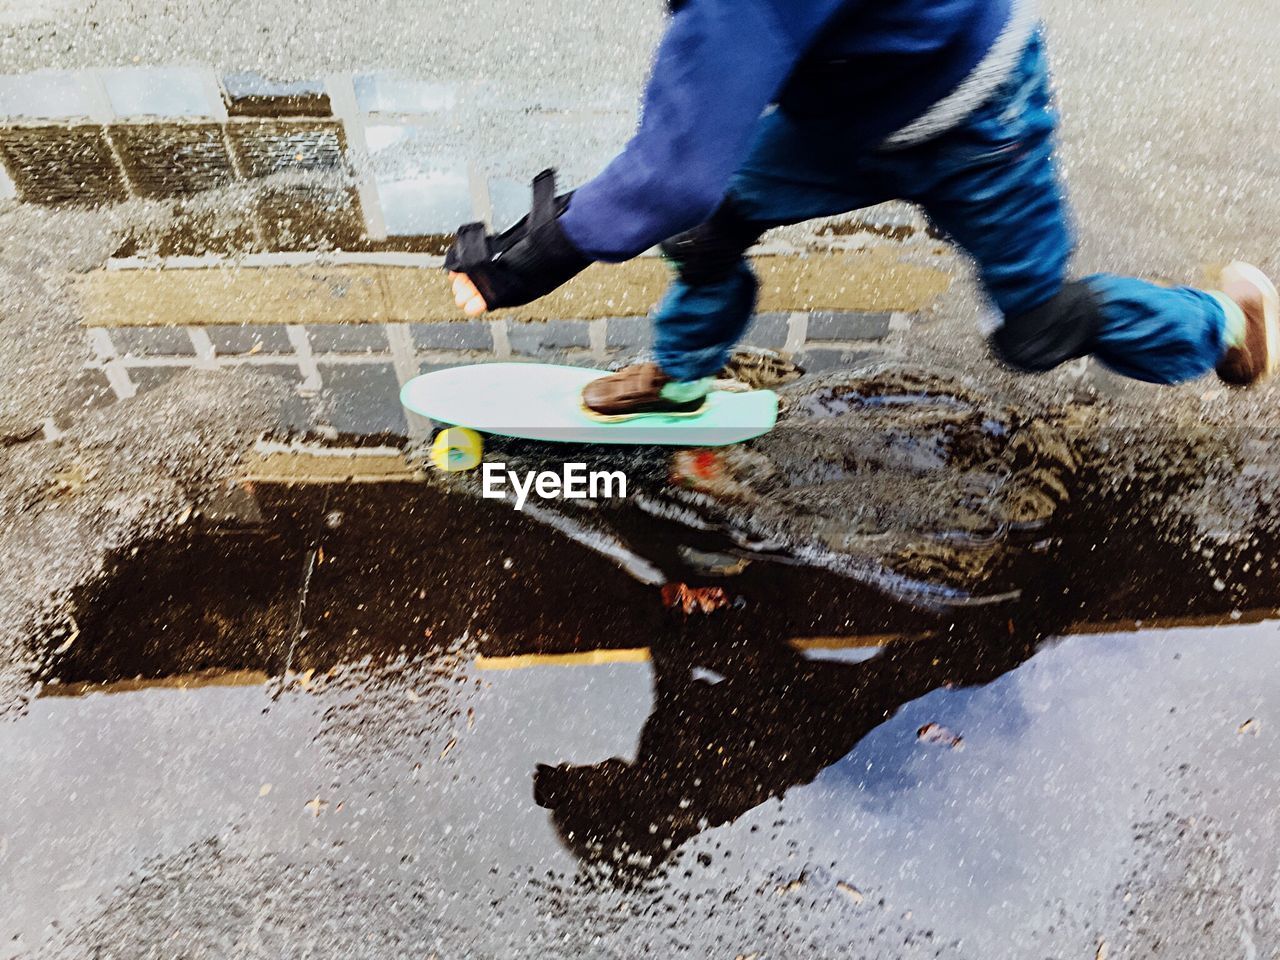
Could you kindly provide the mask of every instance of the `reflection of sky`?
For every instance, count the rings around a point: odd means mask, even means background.
[[[366,141],[374,166],[374,177],[388,232],[391,236],[451,233],[462,223],[474,220],[467,165],[463,159],[439,156],[437,139],[432,132],[414,125],[380,124],[366,127]]]
[[[143,116],[180,117],[184,116],[205,117],[215,116],[221,105],[214,100],[213,88],[202,71],[192,68],[137,67],[108,69],[100,72],[113,109],[121,117]]]
[[[365,127],[365,137],[370,155],[379,154],[405,144],[410,144],[416,139],[421,137],[422,131],[416,126],[404,124],[378,124]]]
[[[41,71],[28,74],[0,76],[0,116],[37,119],[57,119],[87,117],[95,112],[84,86],[76,74],[68,71]]]
[[[1247,798],[1280,786],[1277,772],[1258,763],[1269,752],[1262,738],[1239,736],[1237,725],[1266,711],[1280,684],[1273,666],[1276,626],[1271,624],[1228,631],[1185,630],[1074,639],[1037,657],[984,688],[933,692],[906,707],[808,786],[791,790],[779,807],[794,837],[840,863],[843,872],[947,936],[962,937],[975,955],[1023,956],[1009,949],[1011,932],[1027,937],[1056,919],[1045,909],[1062,901],[1091,908],[1106,901],[1125,875],[1134,824],[1155,813],[1147,805],[1184,759],[1202,770],[1199,781],[1221,791],[1221,817],[1253,826],[1258,811]],[[962,751],[916,743],[915,731],[932,720],[964,736]],[[1275,834],[1276,818],[1271,815],[1266,832]],[[728,830],[738,836],[743,821]]]
[[[377,189],[388,234],[395,236],[451,233],[461,224],[475,219],[472,211],[466,175],[447,171],[434,171],[420,176],[396,179],[376,178]]]
[[[425,741],[420,730],[430,707],[405,695],[421,678],[408,671],[391,688],[364,692],[360,725],[326,733],[326,716],[341,715],[350,703],[345,694],[290,694],[273,703],[263,686],[198,688],[37,699],[23,718],[0,729],[0,959],[39,945],[56,919],[64,929],[92,911],[93,902],[139,873],[152,858],[175,856],[193,845],[216,839],[224,851],[257,857],[276,852],[296,861],[329,854],[336,842],[368,870],[402,869],[402,856],[416,857],[453,890],[487,889],[492,865],[538,864],[572,872],[574,865],[532,798],[532,773],[537,762],[591,762],[600,756],[634,756],[636,737],[650,706],[646,664],[485,673],[493,688],[475,699],[475,736],[462,724],[448,764],[437,764],[442,741]],[[373,770],[352,778],[334,772],[334,749],[358,730],[367,746],[340,746],[366,757]],[[375,733],[387,705],[394,714],[389,755],[380,758]],[[330,808],[317,820],[303,805],[315,795],[347,801],[344,815]],[[487,907],[466,919],[483,928],[491,922]],[[419,779],[408,757],[420,753],[427,772]],[[267,797],[258,796],[264,783],[273,785]]]
[[[389,73],[357,74],[353,79],[357,108],[364,112],[404,113],[408,114],[427,113],[454,108],[457,99],[455,88],[451,85],[418,80]]]
[[[843,931],[855,944],[866,928],[911,911],[913,927],[934,930],[937,942],[963,941],[962,956],[1082,955],[1082,927],[1098,919],[1137,860],[1132,826],[1171,811],[1204,815],[1241,839],[1235,850],[1268,877],[1277,841],[1275,738],[1280,735],[1275,624],[1072,638],[982,688],[936,691],[908,704],[818,777],[690,841],[681,867],[656,893],[678,906],[688,890],[720,902],[726,889],[755,890],[759,874],[794,876],[808,862],[859,887],[869,899]],[[0,810],[0,944],[22,929],[31,948],[49,918],[71,921],[148,859],[216,836],[233,852],[282,854],[294,860],[323,853],[341,838],[343,855],[373,875],[410,854],[420,875],[438,877],[461,896],[450,915],[478,929],[490,923],[489,900],[501,897],[514,925],[525,895],[521,871],[572,873],[576,866],[531,798],[534,764],[631,757],[651,704],[647,664],[486,672],[458,703],[475,707],[474,731],[459,722],[457,742],[443,761],[439,742],[425,744],[421,777],[403,756],[380,753],[378,718],[389,719],[396,751],[415,748],[413,731],[427,707],[396,686],[362,691],[358,729],[372,770],[332,790],[351,801],[349,816],[314,819],[299,809],[314,790],[330,791],[333,735],[323,734],[332,694],[289,696],[267,710],[262,688],[161,691],[36,701],[29,716],[0,728]],[[939,722],[965,738],[961,751],[917,742],[916,730],[926,722]],[[779,908],[776,897],[756,904],[762,917]],[[1257,736],[1236,731],[1249,717],[1258,721]],[[269,798],[257,798],[259,783],[275,784]],[[867,913],[884,897],[888,914]]]
[[[29,948],[37,943],[51,920],[65,920],[141,868],[148,858],[175,853],[196,841],[224,836],[236,821],[270,806],[297,810],[326,778],[297,740],[297,732],[312,729],[314,704],[303,700],[286,700],[263,713],[268,701],[261,686],[172,690],[36,700],[20,722],[0,726],[0,811],[0,958],[18,933]],[[295,843],[302,819],[291,815],[276,823],[280,842]],[[267,798],[258,797],[264,782],[274,786]]]

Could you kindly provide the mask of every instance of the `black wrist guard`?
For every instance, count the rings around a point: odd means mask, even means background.
[[[771,224],[747,219],[739,213],[731,197],[725,199],[709,219],[702,224],[667,240],[660,244],[660,251],[676,268],[682,281],[695,286],[719,282],[727,279],[749,248],[754,245]]]
[[[575,247],[561,228],[558,218],[567,209],[572,193],[555,196],[555,173],[547,169],[534,178],[531,212],[502,234],[489,235],[482,223],[470,223],[458,228],[455,243],[446,254],[445,269],[467,275],[491,309],[522,305],[549,293],[573,277],[592,262]]]

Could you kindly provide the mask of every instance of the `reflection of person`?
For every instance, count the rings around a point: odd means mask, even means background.
[[[638,131],[622,153],[594,180],[553,202],[549,180],[531,216],[498,238],[463,232],[447,259],[457,304],[470,314],[528,302],[555,289],[593,261],[623,261],[660,242],[678,276],[655,316],[654,362],[635,365],[588,385],[583,402],[598,417],[626,417],[656,412],[697,413],[714,375],[750,321],[757,283],[742,254],[768,227],[841,213],[894,198],[911,199],[977,260],[983,285],[1004,321],[990,339],[996,354],[1015,369],[1036,373],[1089,353],[1130,378],[1176,383],[1215,369],[1227,383],[1247,385],[1270,373],[1279,347],[1276,288],[1255,268],[1235,263],[1223,274],[1219,291],[1161,287],[1109,274],[1068,281],[1069,219],[1052,158],[1054,126],[1044,54],[1028,0],[686,0],[670,3],[674,13],[657,53]]]
[[[1026,660],[1035,648],[1028,640],[983,630],[990,641],[958,642],[953,633],[938,642],[922,640],[888,648],[872,659],[860,663],[808,662],[782,644],[758,645],[746,652],[739,647],[715,660],[693,653],[687,644],[654,645],[654,706],[644,725],[634,762],[614,757],[591,765],[538,766],[534,779],[534,801],[550,810],[556,828],[574,854],[587,861],[614,865],[620,878],[642,876],[657,869],[680,845],[704,829],[732,821],[754,807],[816,777],[905,704],[944,684],[967,685],[988,682]],[[717,683],[694,675],[694,667],[704,667],[724,675]]]

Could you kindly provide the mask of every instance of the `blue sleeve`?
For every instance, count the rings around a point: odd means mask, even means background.
[[[560,222],[572,243],[593,260],[624,261],[709,217],[723,197],[733,174],[746,158],[757,119],[778,94],[794,66],[826,21],[845,4],[840,0],[691,0],[672,19],[658,50],[646,91],[639,129],[622,152],[601,173],[576,191]]]

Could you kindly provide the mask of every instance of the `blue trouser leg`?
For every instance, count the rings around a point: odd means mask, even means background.
[[[757,281],[744,259],[735,265],[727,278],[713,283],[694,285],[677,278],[672,284],[654,316],[654,360],[666,375],[677,381],[690,381],[715,374],[724,366],[733,347],[746,330],[754,311]]]
[[[858,174],[858,157],[832,148],[827,131],[818,133],[776,112],[761,118],[749,158],[734,178],[727,195],[739,218],[763,228],[841,213],[893,197],[884,181],[869,182]],[[688,381],[712,375],[724,366],[731,351],[750,324],[755,305],[756,280],[742,252],[737,250],[737,262],[711,282],[688,282],[677,263],[677,277],[654,315],[654,357],[661,369],[675,380]]]
[[[907,195],[921,203],[934,221],[955,238],[976,260],[984,287],[1008,325],[1053,298],[1063,287],[1072,246],[1066,206],[1053,161],[1054,114],[1050,108],[1046,66],[1038,37],[1029,46],[1020,65],[998,93],[956,130],[914,150],[924,175],[917,184],[907,184]],[[1225,352],[1225,314],[1214,296],[1188,288],[1167,289],[1132,278],[1097,275],[1084,280],[1094,295],[1097,314],[1074,356],[1090,353],[1123,375],[1156,383],[1177,383],[1210,371]]]
[[[844,142],[835,119],[795,120],[777,111],[761,119],[750,158],[732,182],[728,196],[743,217],[766,226],[837,214],[893,198],[912,199],[976,260],[983,285],[1005,324],[992,343],[1020,346],[1001,354],[1026,369],[1040,370],[1088,352],[1126,376],[1158,383],[1177,383],[1210,371],[1225,353],[1226,314],[1213,295],[1189,288],[1165,288],[1131,278],[1097,275],[1083,281],[1091,296],[1083,299],[1066,275],[1073,246],[1067,208],[1053,159],[1054,114],[1051,110],[1045,57],[1039,37],[1030,42],[1018,67],[995,94],[958,127],[918,146],[891,152],[868,150],[865,144]],[[715,373],[746,329],[754,306],[755,282],[744,259],[713,282],[691,283],[678,279],[654,316],[656,361],[670,376],[684,381]],[[1018,341],[1029,317],[1035,318],[1036,328]]]
[[[1220,302],[1209,293],[1188,287],[1166,288],[1132,278],[1100,274],[1085,279],[1098,298],[1102,321],[1095,334],[1093,354],[1110,368],[1128,377],[1160,384],[1172,384],[1194,378],[1211,370],[1222,357],[1227,347],[1225,339],[1226,317]]]

